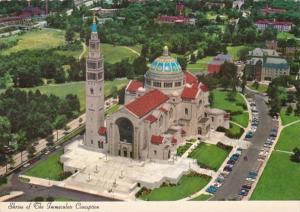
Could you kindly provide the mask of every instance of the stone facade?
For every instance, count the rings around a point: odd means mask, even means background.
[[[252,80],[261,81],[270,81],[279,76],[285,75],[289,75],[290,73],[290,69],[289,65],[286,60],[280,57],[276,50],[255,48],[252,52],[251,50],[248,55],[248,59],[246,65],[246,73],[248,78]]]
[[[91,37],[89,41],[89,54],[86,63],[86,132],[85,136],[84,143],[87,147],[94,148],[98,148],[102,147],[103,143],[100,139],[98,132],[99,128],[104,126],[104,69],[103,65],[104,63],[103,58],[100,53],[100,43],[97,32],[95,19],[93,23]]]
[[[90,52],[87,61],[87,80],[86,84],[87,106],[86,133],[84,143],[85,147],[111,155],[141,160],[151,159],[156,160],[167,160],[173,157],[176,153],[177,147],[184,142],[185,138],[189,136],[202,135],[206,135],[211,129],[215,129],[220,126],[227,128],[229,127],[229,116],[225,111],[209,109],[209,95],[208,88],[203,84],[192,74],[186,71],[182,71],[181,67],[175,59],[169,56],[168,47],[164,48],[163,55],[154,60],[146,74],[144,83],[139,81],[133,80],[127,86],[125,92],[125,104],[119,108],[119,110],[107,118],[104,125],[104,102],[103,79],[103,60],[100,54],[94,51],[99,51],[99,41],[95,32],[93,30],[90,42]],[[90,73],[100,74],[101,78],[92,79],[88,78]],[[95,70],[89,67],[89,62],[95,62],[102,65],[96,66]],[[94,44],[96,44],[96,48],[92,48]],[[91,89],[95,90],[91,93]]]

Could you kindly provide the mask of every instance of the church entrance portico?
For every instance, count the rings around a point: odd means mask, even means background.
[[[133,158],[134,146],[134,128],[132,122],[128,119],[124,117],[117,119],[116,122],[115,122],[118,129],[118,137],[116,140],[118,141],[119,145],[119,156],[131,158]]]

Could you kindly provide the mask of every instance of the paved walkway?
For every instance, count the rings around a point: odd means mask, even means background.
[[[282,128],[285,128],[298,123],[300,122],[300,120],[298,120],[293,122],[292,122],[288,124],[282,126]]]
[[[132,52],[137,55],[140,56],[140,53],[133,49],[127,46],[124,46],[124,47]]]
[[[82,60],[81,59],[84,55],[87,50],[87,47],[85,43],[83,41],[81,44],[83,48],[83,49],[79,57],[78,56],[78,60]]]

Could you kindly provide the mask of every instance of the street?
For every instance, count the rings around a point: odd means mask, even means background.
[[[248,172],[256,168],[260,149],[263,149],[264,143],[267,139],[271,130],[272,126],[272,119],[268,113],[268,107],[264,101],[264,97],[255,94],[253,99],[255,100],[259,114],[260,118],[260,122],[258,126],[257,130],[253,137],[251,141],[252,145],[247,149],[242,152],[241,159],[236,164],[233,169],[233,170],[226,179],[223,185],[219,189],[215,195],[211,200],[227,200],[234,199],[237,197],[242,185],[244,184]],[[246,155],[249,160],[242,160]]]

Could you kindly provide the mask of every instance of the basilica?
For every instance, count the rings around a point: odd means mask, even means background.
[[[89,44],[89,53],[86,64],[86,131],[83,143],[85,148],[114,156],[118,156],[130,158],[137,160],[168,160],[176,153],[176,149],[188,138],[192,136],[205,136],[210,130],[214,130],[220,126],[225,128],[229,128],[229,116],[225,111],[210,108],[209,103],[209,91],[206,85],[198,81],[197,77],[191,73],[182,69],[177,60],[171,57],[167,45],[162,49],[162,55],[154,60],[144,76],[144,82],[135,80],[131,80],[127,86],[125,92],[125,104],[119,108],[119,110],[105,119],[104,112],[104,76],[103,59],[100,49],[100,43],[97,32],[95,20],[92,26],[92,32]]]

